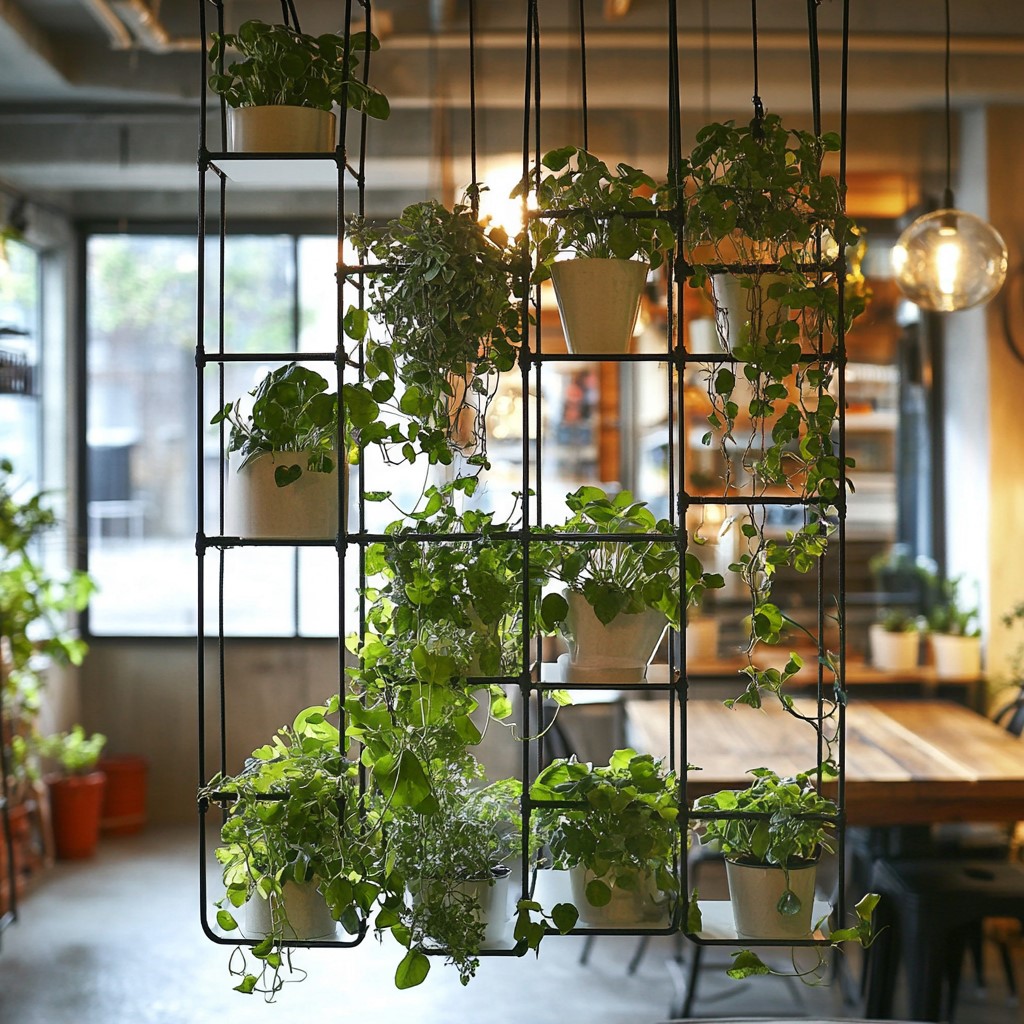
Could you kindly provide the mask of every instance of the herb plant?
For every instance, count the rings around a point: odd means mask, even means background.
[[[951,579],[943,580],[939,583],[937,601],[928,616],[928,628],[934,633],[944,633],[950,636],[981,636],[981,627],[977,604],[967,599],[964,594],[964,577],[956,576]]]
[[[305,455],[305,468],[310,472],[329,473],[334,470],[339,438],[339,411],[337,394],[328,392],[328,382],[319,373],[292,362],[268,373],[252,392],[251,410],[245,413],[242,399],[227,404],[211,420],[211,425],[227,424],[231,427],[226,450],[241,453],[240,470],[262,454],[278,455],[292,453]],[[301,477],[304,467],[298,462],[287,465],[283,462],[275,468],[275,483],[283,488]]]
[[[530,242],[537,259],[532,280],[537,283],[551,277],[551,265],[560,253],[572,252],[577,257],[612,259],[639,259],[655,269],[664,262],[665,253],[673,247],[675,238],[672,226],[654,198],[658,186],[654,179],[641,170],[620,162],[614,171],[591,153],[572,145],[548,152],[542,159],[540,167],[532,169],[513,190],[512,198],[534,193],[539,212],[559,213],[554,218],[534,217],[530,224]]]
[[[84,775],[94,771],[102,750],[106,743],[106,737],[98,732],[86,737],[83,726],[76,724],[69,732],[59,733],[41,738],[36,743],[37,751],[44,757],[52,759],[59,767],[62,774],[66,776]]]
[[[466,204],[449,210],[435,200],[407,206],[399,218],[379,228],[366,223],[353,223],[350,238],[379,262],[379,269],[368,278],[370,301],[367,311],[383,325],[385,336],[365,339],[365,384],[345,385],[345,399],[363,443],[377,443],[391,460],[413,462],[420,453],[432,464],[451,465],[459,454],[472,466],[486,466],[486,412],[497,384],[497,374],[513,368],[521,341],[519,308],[512,296],[523,289],[515,252],[502,228],[485,231]],[[381,405],[391,410],[391,424],[378,417]],[[364,324],[349,333],[357,341],[364,341]]]
[[[373,34],[355,33],[350,37],[347,56],[344,37],[331,34],[311,36],[284,25],[266,23],[253,19],[243,23],[236,34],[212,34],[208,58],[213,66],[219,68],[227,49],[234,49],[243,58],[210,75],[209,85],[213,92],[224,97],[229,107],[280,105],[302,106],[328,110],[334,105],[344,105],[378,119],[387,119],[390,113],[387,98],[377,90],[361,81],[358,72],[361,53],[379,50],[379,42]]]

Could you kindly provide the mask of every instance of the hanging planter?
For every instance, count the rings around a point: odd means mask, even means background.
[[[581,355],[625,353],[629,347],[639,312],[648,271],[647,264],[631,260],[579,258],[555,262],[551,268],[551,276],[567,346],[570,353]]]
[[[379,48],[378,39],[365,33],[352,34],[346,59],[344,38],[329,33],[314,37],[287,25],[271,25],[255,19],[244,22],[236,34],[212,34],[208,60],[218,71],[209,77],[210,88],[224,99],[228,107],[228,147],[231,152],[287,153],[313,153],[334,151],[338,132],[332,105],[346,103],[350,108],[382,120],[389,116],[389,104],[382,94],[358,79],[359,56]],[[226,49],[235,51],[243,58],[221,69]]]
[[[735,927],[738,937],[749,939],[806,939],[810,937],[817,865],[791,866],[786,872],[780,867],[744,863],[726,858],[727,882]],[[782,914],[778,908],[795,898],[800,908],[793,913]]]
[[[330,938],[336,934],[337,926],[325,899],[319,890],[317,881],[289,882],[284,884],[280,892],[265,896],[256,888],[246,905],[243,930],[247,936],[263,938],[270,936],[286,939],[311,940]]]
[[[332,152],[336,145],[337,131],[336,118],[333,112],[314,108],[289,105],[251,106],[233,108],[228,111],[228,147],[231,152],[297,153]]]
[[[626,929],[667,923],[667,907],[664,895],[659,892],[651,871],[642,871],[627,877],[628,888],[618,883],[614,877],[608,877],[603,884],[607,889],[607,902],[599,906],[593,906],[588,898],[588,887],[600,877],[591,869],[580,864],[571,868],[569,872],[572,900],[579,912],[579,925],[596,928],[617,928]],[[603,892],[599,899],[606,897]]]
[[[226,527],[231,535],[263,539],[334,539],[338,534],[339,514],[337,442],[339,430],[338,398],[321,375],[293,362],[268,373],[251,393],[251,411],[244,413],[242,399],[229,403],[210,420],[212,425],[226,424],[231,427],[226,448],[229,455],[238,453],[237,472],[229,473],[225,493]],[[343,476],[342,489],[347,495],[346,480]],[[344,497],[340,507],[348,509]],[[342,460],[343,472],[348,460]]]

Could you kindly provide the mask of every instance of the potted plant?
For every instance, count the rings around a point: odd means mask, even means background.
[[[667,215],[659,210],[656,181],[641,170],[620,162],[613,171],[593,154],[574,146],[566,146],[543,155],[541,166],[531,170],[514,189],[511,197],[534,196],[539,214],[530,221],[530,244],[535,257],[534,283],[552,279],[569,351],[578,354],[625,353],[630,343],[648,273],[660,266],[676,239]]]
[[[359,53],[377,50],[380,42],[371,34],[353,33],[346,48],[345,38],[330,33],[313,37],[289,26],[265,23],[255,19],[244,22],[236,33],[212,34],[208,58],[217,71],[209,77],[209,87],[226,102],[229,108],[229,150],[236,152],[323,152],[335,149],[337,133],[332,105],[347,106],[375,118],[386,119],[390,113],[386,96],[359,79]],[[224,67],[224,58],[228,48],[237,51],[241,59]]]
[[[661,761],[629,749],[615,750],[607,766],[579,762],[575,758],[555,760],[539,774],[530,791],[532,800],[542,802],[537,812],[539,830],[550,846],[553,868],[570,870],[573,899],[581,922],[592,927],[631,927],[668,923],[670,900],[679,892],[674,867],[679,851],[679,788],[676,773],[666,771]],[[545,807],[543,801],[579,803],[575,806]]]
[[[565,683],[641,682],[667,626],[680,627],[680,562],[675,529],[667,520],[658,520],[643,502],[634,501],[632,494],[624,490],[612,499],[600,488],[583,486],[565,498],[572,517],[562,524],[541,529],[546,538],[532,542],[531,555],[541,574],[564,585],[564,592],[545,595],[536,618],[544,629],[560,629],[569,646],[564,672]],[[696,607],[704,590],[723,586],[722,576],[705,572],[692,551],[684,558],[686,603]],[[638,541],[609,538],[613,535],[638,534]]]
[[[869,646],[872,665],[880,671],[894,673],[913,672],[919,664],[921,640],[921,621],[919,617],[900,610],[885,611],[880,620],[869,627]]]
[[[928,628],[935,665],[936,676],[940,679],[975,679],[981,672],[981,636],[978,606],[967,599],[963,592],[964,578],[960,576],[942,581],[939,585],[937,602],[928,616]]]
[[[291,539],[334,538],[339,530],[338,447],[346,441],[339,437],[338,394],[328,391],[328,381],[318,373],[292,361],[268,373],[250,394],[251,403],[239,399],[224,406],[211,420],[211,425],[225,424],[230,427],[227,444],[228,455],[237,453],[237,471],[226,489],[227,530],[243,537]],[[343,451],[341,462],[347,468],[347,451]]]
[[[755,781],[745,790],[724,790],[696,799],[693,810],[701,821],[700,839],[703,844],[715,844],[726,860],[727,877],[737,935],[745,938],[776,939],[810,938],[817,862],[823,852],[833,852],[831,841],[835,828],[836,804],[821,795],[811,779],[819,773],[803,773],[784,779],[765,767],[749,771]]]
[[[247,938],[258,939],[251,952],[260,964],[259,973],[251,973],[243,959],[240,967],[232,960],[231,973],[240,979],[237,989],[247,994],[258,990],[272,997],[284,985],[285,947],[291,942],[333,937],[339,922],[348,934],[357,934],[365,924],[380,888],[374,883],[377,842],[371,819],[361,821],[356,765],[342,756],[338,728],[327,719],[339,710],[336,696],[324,704],[305,708],[267,744],[255,749],[241,772],[233,776],[215,775],[199,792],[200,803],[224,802],[227,811],[216,856],[221,865],[225,893],[215,904],[217,925],[226,932],[241,931]],[[235,916],[240,907],[246,910],[241,922]]]
[[[434,200],[409,205],[398,218],[382,226],[353,223],[350,238],[380,263],[369,279],[369,314],[383,324],[385,336],[364,341],[366,385],[346,385],[345,396],[363,443],[375,443],[411,462],[421,452],[431,464],[451,465],[458,455],[477,467],[486,465],[486,413],[497,383],[497,374],[513,368],[521,342],[519,305],[512,297],[524,289],[515,251],[503,229],[481,227],[469,205],[459,203],[451,210]],[[371,423],[385,403],[392,412],[391,423]],[[361,329],[349,335],[363,342]]]
[[[55,762],[58,771],[47,779],[50,797],[56,855],[61,859],[85,859],[93,856],[98,845],[105,777],[96,767],[102,749],[106,741],[105,735],[95,733],[87,737],[82,726],[76,724],[71,731],[39,738],[36,745],[39,753]]]

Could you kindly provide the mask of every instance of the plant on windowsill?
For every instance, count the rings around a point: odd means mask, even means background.
[[[213,33],[207,59],[218,70],[208,78],[211,91],[224,98],[229,110],[229,148],[235,151],[270,152],[323,152],[335,149],[336,131],[332,105],[343,105],[378,119],[387,119],[390,112],[387,97],[361,80],[358,71],[361,54],[379,49],[379,42],[373,34],[353,33],[346,56],[344,37],[328,34],[313,36],[284,25],[265,23],[254,18],[241,24],[237,33]],[[233,49],[243,58],[221,69],[226,50]]]
[[[226,481],[228,530],[246,537],[277,538],[333,538],[339,530],[338,463],[347,471],[351,446],[346,431],[344,456],[339,460],[339,410],[337,393],[328,392],[328,382],[321,374],[292,362],[269,372],[250,394],[251,403],[241,399],[228,403],[211,420],[211,425],[224,424],[230,428],[226,448],[228,455],[237,455],[236,475]]]
[[[613,170],[594,155],[573,145],[549,151],[513,190],[511,198],[534,197],[539,214],[554,213],[553,217],[535,216],[530,220],[529,241],[535,260],[533,283],[552,279],[569,351],[577,354],[625,352],[630,343],[648,273],[660,267],[675,243],[675,234],[656,197],[658,184],[643,171],[620,162]]]
[[[658,520],[643,502],[635,501],[627,490],[610,499],[601,488],[583,486],[565,498],[572,517],[558,526],[545,526],[536,532],[553,536],[531,543],[531,558],[541,576],[564,584],[563,592],[546,594],[538,609],[537,623],[546,630],[560,629],[569,644],[564,681],[578,683],[641,682],[667,625],[680,628],[679,558],[674,527],[666,520]],[[697,607],[705,590],[723,586],[722,576],[705,571],[693,552],[687,552],[685,560],[686,605]],[[642,540],[610,539],[618,534],[643,534]],[[561,533],[586,535],[576,539],[560,539]]]
[[[375,338],[373,329],[349,332],[353,340],[364,341],[365,384],[345,385],[345,401],[363,444],[377,443],[389,461],[413,461],[421,453],[431,464],[452,465],[460,456],[473,474],[487,465],[485,418],[500,374],[514,368],[521,342],[519,296],[525,285],[517,253],[502,228],[484,229],[477,221],[468,202],[449,210],[434,200],[411,204],[398,218],[381,227],[354,222],[349,235],[354,244],[378,261],[378,270],[368,275],[369,314],[383,325],[384,336]],[[381,406],[391,411],[390,423],[380,418]]]
[[[96,766],[107,737],[98,733],[87,736],[82,726],[75,725],[70,731],[39,738],[32,744],[39,755],[56,765],[56,772],[46,778],[50,797],[55,849],[59,859],[85,859],[94,855],[98,844],[105,776]]]
[[[239,980],[236,990],[246,994],[261,992],[270,1002],[288,981],[302,979],[302,972],[293,968],[288,943],[334,936],[339,921],[348,935],[357,935],[366,925],[378,894],[379,840],[371,814],[361,821],[356,765],[341,754],[338,729],[327,718],[339,709],[335,696],[326,703],[304,709],[267,744],[254,750],[243,771],[231,777],[215,776],[198,792],[201,805],[224,801],[228,810],[216,856],[222,867],[225,895],[216,901],[218,926],[228,934],[241,930],[246,937],[260,940],[250,950],[258,968],[252,972],[240,951],[233,955],[229,971]],[[241,923],[235,915],[242,907],[246,913]]]
[[[919,664],[923,618],[901,610],[883,610],[880,620],[869,627],[869,645],[872,665],[880,671],[893,673],[914,672]]]
[[[971,602],[964,593],[966,586],[963,576],[959,576],[939,582],[937,590],[937,600],[928,617],[928,628],[937,677],[941,679],[974,679],[981,674],[981,631],[977,601]]]
[[[661,761],[629,749],[615,750],[607,766],[579,762],[574,758],[556,760],[539,774],[530,791],[533,801],[578,801],[581,807],[538,807],[538,828],[551,847],[553,868],[570,870],[573,899],[582,924],[595,927],[667,926],[671,902],[679,888],[673,868],[679,852],[679,788],[676,774],[665,769]]]

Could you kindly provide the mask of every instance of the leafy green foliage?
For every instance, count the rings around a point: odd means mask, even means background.
[[[569,590],[583,595],[602,622],[607,623],[620,614],[636,614],[650,607],[664,613],[668,622],[678,629],[681,615],[679,564],[675,528],[666,520],[658,520],[643,502],[635,501],[631,492],[623,491],[611,499],[602,489],[585,485],[565,498],[572,516],[563,524],[542,527],[538,534],[586,534],[581,540],[536,539],[531,545],[531,557],[545,577],[561,581]],[[704,572],[698,557],[688,552],[685,559],[686,602],[692,606],[698,605],[705,590],[724,586],[721,575]],[[548,595],[539,607],[537,619],[544,629],[553,629],[567,615],[566,601],[559,595]],[[603,539],[603,535],[636,533],[644,537],[636,541]]]
[[[603,162],[588,152],[572,145],[548,152],[541,160],[541,167],[532,169],[512,191],[512,198],[534,193],[539,212],[574,213],[550,218],[536,217],[530,222],[530,242],[536,258],[532,281],[537,283],[550,277],[552,264],[560,253],[571,252],[578,257],[595,258],[640,259],[655,269],[663,263],[666,251],[671,250],[676,239],[671,224],[653,196],[657,188],[655,180],[642,171],[621,162],[613,171]]]
[[[574,759],[557,759],[539,774],[529,792],[534,801],[579,801],[580,809],[544,807],[537,809],[538,827],[549,843],[555,868],[585,867],[595,875],[585,891],[592,906],[602,906],[610,900],[612,887],[635,891],[642,888],[650,878],[666,899],[679,891],[673,865],[679,848],[679,787],[675,773],[666,771],[661,760],[627,749],[615,751],[607,767],[578,762]]]
[[[353,33],[346,54],[344,37],[331,34],[312,36],[279,24],[270,24],[254,19],[242,23],[236,34],[212,34],[208,57],[213,67],[219,67],[227,49],[236,50],[242,58],[209,77],[209,87],[232,107],[276,105],[295,105],[330,110],[333,105],[347,106],[377,119],[387,119],[390,113],[388,101],[382,93],[360,80],[358,72],[361,53],[379,50],[379,42],[373,34]]]
[[[55,761],[64,776],[71,776],[88,774],[94,770],[107,738],[98,732],[87,737],[82,726],[77,724],[68,732],[55,734],[38,739],[36,746],[40,754]]]
[[[960,576],[937,582],[937,596],[936,603],[928,617],[928,626],[932,632],[956,636],[973,637],[980,636],[979,611],[976,600],[972,603],[964,594],[964,577]]]
[[[59,576],[50,573],[38,556],[38,547],[43,536],[57,525],[57,518],[41,493],[22,498],[11,461],[3,458],[0,462],[0,636],[4,644],[4,657],[0,675],[4,712],[30,727],[38,711],[42,685],[42,673],[49,658],[60,663],[80,665],[87,651],[87,644],[68,626],[67,614],[83,610],[96,587],[88,574],[75,570]],[[15,766],[19,773],[27,767],[21,762]]]
[[[520,312],[512,293],[522,291],[522,275],[518,272],[516,251],[501,228],[487,231],[476,221],[469,205],[456,205],[451,212],[435,200],[407,206],[399,218],[379,228],[359,221],[351,225],[351,240],[379,261],[380,270],[369,277],[369,313],[383,324],[387,338],[369,337],[365,344],[365,382],[345,387],[346,404],[358,403],[361,442],[378,444],[389,459],[413,461],[421,453],[432,464],[451,465],[458,454],[468,457],[470,465],[486,466],[486,412],[497,384],[497,374],[514,368],[520,343]],[[391,422],[372,422],[383,405],[391,414]]]
[[[241,454],[239,470],[263,453],[301,453],[305,455],[305,468],[310,472],[329,473],[334,470],[339,437],[338,395],[327,391],[328,381],[316,372],[292,362],[268,373],[252,392],[251,412],[244,413],[242,399],[227,404],[211,420],[212,425],[227,423],[230,427],[227,450]],[[288,466],[280,465],[274,470],[277,487],[287,486],[301,476],[304,467],[297,463]]]
[[[816,861],[822,851],[832,852],[831,838],[834,832],[837,809],[833,801],[822,796],[811,782],[812,775],[835,774],[832,766],[827,764],[813,773],[802,773],[790,778],[781,778],[768,768],[753,769],[748,773],[755,777],[752,785],[745,790],[724,790],[697,798],[693,810],[705,815],[709,812],[727,812],[721,817],[703,817],[700,840],[706,844],[714,843],[726,858],[745,864],[777,866],[785,872],[787,886],[777,905],[781,914],[794,914],[800,911],[800,900],[789,887],[789,868]]]

